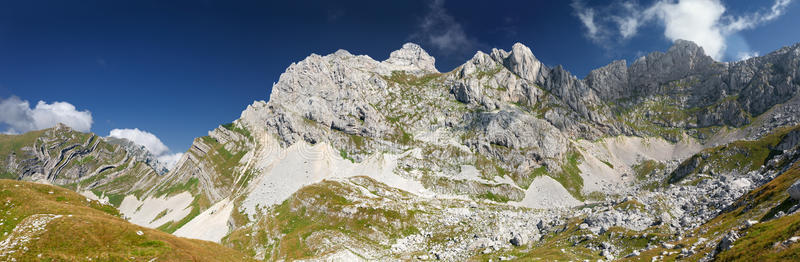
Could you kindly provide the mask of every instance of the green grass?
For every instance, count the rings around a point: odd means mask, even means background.
[[[235,123],[229,123],[227,124],[223,124],[222,126],[227,129],[238,133],[243,135],[244,136],[249,139],[253,139],[252,138],[250,131],[244,128],[237,127],[233,124]]]
[[[0,134],[0,156],[6,157],[12,153],[16,154],[19,157],[24,155],[24,153],[21,149],[26,146],[31,146],[47,129],[43,130],[33,131],[19,135],[12,135]]]
[[[202,195],[197,195],[191,205],[191,209],[190,213],[179,221],[170,221],[156,228],[159,230],[168,233],[173,233],[200,214],[201,212],[201,207],[209,206],[210,204],[208,200]]]
[[[268,229],[262,233],[257,233],[261,240],[276,239],[276,245],[270,254],[264,260],[294,260],[314,257],[321,248],[318,243],[312,242],[312,235],[316,233],[333,232],[338,232],[360,243],[365,247],[378,244],[370,238],[373,232],[382,232],[392,238],[397,238],[420,232],[413,224],[415,213],[405,209],[397,210],[364,206],[341,196],[346,195],[360,194],[358,189],[333,181],[324,181],[301,188],[296,192],[292,196],[270,211],[266,218],[257,222]],[[236,246],[245,245],[253,240],[245,236],[243,231],[235,231],[223,242]],[[345,216],[340,215],[345,208],[350,208],[352,213]],[[363,178],[368,183],[377,183],[373,179]]]
[[[403,85],[410,86],[422,86],[427,84],[433,80],[441,76],[442,74],[435,73],[433,74],[429,74],[422,76],[418,77],[411,74],[408,74],[403,71],[393,71],[390,77],[385,77],[386,80]]]
[[[225,149],[225,145],[221,144],[216,140],[208,136],[205,136],[201,138],[204,143],[208,145],[211,149],[204,157],[204,160],[208,162],[214,169],[219,176],[214,177],[214,186],[221,187],[228,187],[232,185],[235,179],[236,173],[236,167],[238,166],[241,159],[247,152],[245,150],[232,153]]]
[[[366,144],[365,143],[365,138],[361,136],[357,135],[350,135],[350,141],[355,145],[357,149],[361,150],[365,148]]]
[[[599,191],[593,191],[586,195],[586,199],[588,200],[597,201],[603,201],[606,199],[606,195],[603,192]]]
[[[152,223],[165,216],[166,216],[166,214],[170,212],[168,211],[170,210],[166,209],[161,212],[149,222]]]
[[[92,191],[97,197],[103,196],[107,197],[110,204],[111,204],[115,207],[119,207],[123,200],[125,196],[124,194],[117,194],[104,192],[98,189],[93,189]]]
[[[160,190],[155,193],[155,196],[165,196],[163,195],[169,196],[183,192],[195,192],[197,186],[199,182],[198,178],[193,177],[184,183],[173,184],[173,185],[163,190]]]
[[[583,187],[583,178],[580,176],[581,172],[578,167],[579,161],[583,159],[582,155],[576,151],[569,151],[561,166],[562,171],[556,174],[551,174],[552,178],[560,183],[572,196],[581,201],[585,200],[585,199],[581,191]]]
[[[485,199],[501,203],[505,203],[511,200],[507,196],[503,195],[497,195],[491,192],[492,191],[488,191],[484,193],[477,196],[477,198]]]
[[[487,71],[479,71],[475,74],[478,79],[482,79],[486,77],[491,77],[495,75],[504,69],[504,67],[503,66],[498,64],[494,69]]]
[[[90,162],[94,161],[94,156],[90,155],[89,155],[75,162],[76,165],[84,165]]]
[[[6,179],[15,180],[19,177],[15,174],[7,171],[0,171],[0,179]]]
[[[699,158],[700,162],[696,168],[684,177],[675,177],[676,174],[672,174],[670,178],[670,182],[674,183],[696,174],[706,166],[711,170],[717,173],[725,173],[735,171],[750,172],[748,171],[756,170],[766,163],[771,157],[779,152],[773,149],[783,138],[789,131],[800,129],[800,126],[786,127],[778,129],[760,139],[751,141],[747,140],[739,140],[728,144],[706,149],[692,157],[695,158]],[[693,158],[689,158],[680,165],[682,166],[688,165]]]
[[[125,196],[126,195],[120,194],[115,194],[111,193],[113,194],[106,194],[109,200],[109,203],[116,207],[119,207],[121,204]]]
[[[524,189],[528,189],[533,181],[536,177],[550,175],[546,166],[541,166],[536,168],[532,171],[526,176],[521,175],[516,173],[512,173],[511,176],[515,183],[520,187]]]
[[[718,261],[796,261],[800,260],[800,244],[796,243],[785,246],[781,245],[775,246],[776,243],[779,243],[799,234],[800,234],[800,212],[762,223],[759,223],[746,230],[746,234],[736,241],[731,249],[718,255]]]
[[[355,163],[355,160],[351,157],[348,155],[347,151],[346,151],[342,149],[341,151],[340,149],[340,156],[344,159],[350,160],[353,163]]]
[[[608,166],[608,167],[613,169],[614,167],[609,161],[603,160],[599,160],[603,163]]]
[[[615,206],[613,206],[617,209],[626,210],[636,210],[642,212],[646,211],[645,210],[645,206],[641,203],[636,200],[629,200],[618,204]]]
[[[654,160],[645,160],[637,164],[632,167],[634,171],[635,175],[638,180],[645,180],[652,175],[658,170],[664,169],[666,166],[665,164]]]

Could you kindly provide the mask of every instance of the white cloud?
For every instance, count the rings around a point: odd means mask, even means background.
[[[183,153],[177,153],[171,154],[169,149],[158,137],[151,133],[137,128],[131,129],[115,129],[111,130],[108,136],[111,137],[127,139],[139,145],[143,146],[155,156],[156,156],[158,160],[166,165],[168,169],[172,169],[182,157]]]
[[[157,137],[152,133],[135,128],[133,129],[114,129],[110,131],[109,137],[122,138],[127,139],[135,143],[143,146],[154,155],[159,156],[165,153],[169,150],[167,146]]]
[[[618,28],[621,35],[623,39],[627,39],[632,37],[637,34],[640,23],[640,17],[630,16],[625,17],[623,16],[612,16],[612,20],[613,20],[618,24]],[[622,9],[627,13],[634,13],[639,8],[636,4],[632,2],[626,2],[622,4]]]
[[[669,1],[660,1],[643,12],[646,19],[654,17],[662,21],[665,27],[664,35],[671,40],[683,39],[692,41],[703,47],[706,53],[716,59],[721,59],[725,48],[725,39],[719,26],[719,20],[725,11],[725,7],[717,0],[681,0],[676,3]]]
[[[754,28],[759,25],[773,20],[781,16],[792,0],[777,0],[772,6],[767,13],[759,12],[736,18],[727,18],[728,21],[723,28],[725,32],[737,32],[742,30]]]
[[[173,154],[166,154],[158,157],[158,160],[163,163],[164,163],[166,167],[170,170],[171,170],[176,166],[178,162],[184,154],[185,153],[175,153]]]
[[[618,17],[615,19],[618,24],[620,33],[624,39],[628,39],[632,37],[637,34],[638,29],[639,25],[639,20],[633,17],[621,18]]]
[[[574,0],[572,5],[578,18],[583,24],[590,39],[609,48],[613,39],[627,40],[637,35],[640,27],[652,22],[656,22],[664,27],[664,36],[671,41],[683,39],[692,41],[703,47],[707,54],[718,60],[723,60],[728,46],[726,39],[742,30],[751,29],[768,22],[774,20],[784,14],[786,9],[793,0],[776,0],[770,8],[741,16],[728,15],[724,4],[718,0],[658,0],[645,9],[637,6],[635,1],[618,2],[602,9],[587,7],[578,0]],[[617,31],[609,30],[605,28],[616,27]],[[752,53],[749,49],[740,52]]]
[[[476,45],[476,41],[472,38],[468,37],[461,24],[455,20],[453,16],[448,13],[444,6],[444,0],[435,0],[430,2],[428,13],[424,16],[419,25],[419,30],[410,38],[422,41],[445,53],[455,53],[465,51],[472,51]]]
[[[737,55],[737,61],[746,60],[751,58],[756,57],[760,55],[758,52],[739,52]]]
[[[71,104],[67,102],[54,102],[49,104],[43,101],[39,101],[34,108],[30,108],[30,103],[15,96],[9,98],[0,100],[0,123],[7,125],[8,127],[5,133],[21,133],[53,127],[59,123],[62,123],[78,131],[87,132],[90,130],[93,122],[91,112],[87,110],[79,111]]]
[[[585,7],[582,1],[576,0],[570,5],[576,10],[575,16],[577,16],[586,29],[586,37],[587,37],[597,42],[603,42],[604,40],[600,33],[600,30],[595,21],[595,10],[592,8]]]

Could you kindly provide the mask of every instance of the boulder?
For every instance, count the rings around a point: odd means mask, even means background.
[[[787,190],[788,195],[789,194],[791,198],[796,200],[800,200],[800,180],[796,180]]]

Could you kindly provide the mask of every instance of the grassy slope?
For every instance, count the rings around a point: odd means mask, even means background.
[[[386,248],[373,240],[388,237],[393,239],[419,232],[414,226],[414,210],[397,211],[390,208],[361,206],[359,202],[353,202],[342,196],[358,194],[355,188],[344,185],[339,182],[327,180],[304,187],[296,192],[288,199],[276,207],[268,214],[268,218],[257,222],[267,231],[259,230],[253,233],[255,239],[250,237],[251,231],[246,228],[234,231],[222,241],[235,248],[250,249],[254,240],[263,241],[271,238],[276,244],[268,248],[265,260],[285,259],[290,260],[318,257],[332,251],[309,239],[312,234],[328,232],[345,236],[365,246]],[[378,185],[373,179],[363,178],[365,185]],[[385,232],[388,236],[376,237],[377,232]],[[398,194],[408,194],[397,190],[392,190]],[[344,212],[345,209],[352,209],[351,213]],[[255,254],[254,250],[248,250],[250,254]]]
[[[3,223],[0,227],[0,242],[6,238],[4,233],[13,231],[18,223],[31,215],[40,214],[58,214],[63,216],[52,221],[46,226],[46,231],[26,244],[28,252],[15,252],[12,256],[19,261],[41,260],[82,261],[92,257],[94,261],[149,261],[154,258],[158,261],[249,261],[243,254],[233,250],[211,242],[181,238],[155,230],[134,225],[118,217],[118,211],[110,206],[100,204],[95,201],[87,201],[85,197],[63,188],[27,182],[0,179],[0,218]],[[140,236],[137,231],[144,232]]]
[[[0,134],[0,156],[7,156],[12,153],[19,155],[23,155],[22,147],[31,145],[35,142],[37,138],[41,136],[46,130],[39,130],[30,132],[20,135],[14,135]]]
[[[779,143],[780,143],[786,134],[794,130],[800,129],[800,126],[778,128],[776,130],[760,139],[751,141],[747,140],[734,141],[728,144],[706,149],[694,156],[700,159],[698,167],[684,177],[680,177],[673,173],[668,180],[673,183],[683,180],[694,179],[693,175],[695,175],[706,167],[716,173],[726,173],[735,171],[739,171],[745,173],[749,171],[756,170],[768,161],[775,154],[780,153],[772,149]],[[687,165],[690,160],[689,158],[680,165]]]

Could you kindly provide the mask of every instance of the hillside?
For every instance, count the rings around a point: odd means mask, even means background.
[[[36,183],[0,179],[0,233],[0,260],[7,261],[244,261],[251,261],[242,254],[214,243],[177,237],[160,231],[134,225],[122,219],[115,208],[86,198],[72,191],[58,187]]]

